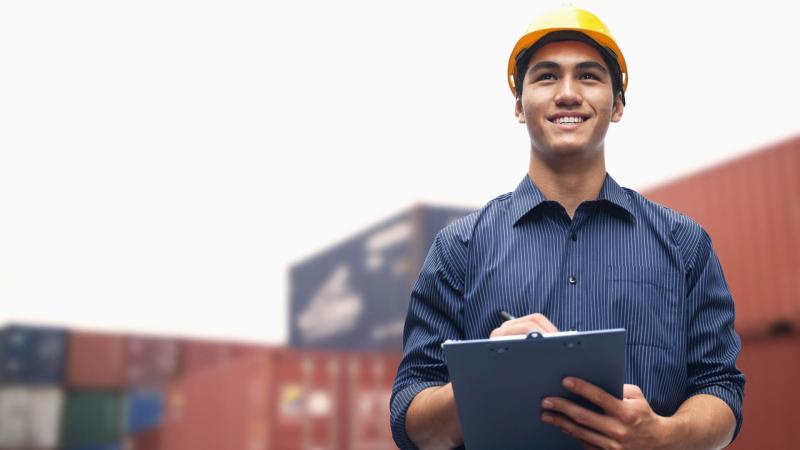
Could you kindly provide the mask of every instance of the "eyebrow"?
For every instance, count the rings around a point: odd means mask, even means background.
[[[553,61],[541,61],[530,67],[529,72],[533,72],[538,70],[551,69],[559,69],[561,65]],[[597,62],[593,61],[584,61],[577,64],[576,67],[578,69],[594,69],[599,70],[605,73],[608,73],[608,70],[601,64]]]

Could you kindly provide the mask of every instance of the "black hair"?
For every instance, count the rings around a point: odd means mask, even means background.
[[[515,62],[515,82],[516,96],[521,98],[524,78],[530,60],[534,53],[546,44],[562,41],[575,40],[589,44],[598,51],[611,72],[612,84],[612,89],[615,97],[619,96],[625,106],[625,98],[622,86],[622,77],[620,67],[617,61],[616,55],[610,48],[602,46],[585,34],[578,31],[565,30],[548,33],[536,42],[535,44],[519,53]]]

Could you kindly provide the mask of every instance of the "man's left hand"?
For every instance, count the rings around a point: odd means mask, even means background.
[[[542,406],[545,411],[541,416],[544,422],[557,426],[569,435],[583,442],[587,448],[613,449],[652,449],[669,448],[666,441],[670,438],[669,418],[657,415],[652,409],[638,386],[626,384],[623,389],[623,399],[619,400],[602,389],[583,380],[567,376],[562,383],[566,389],[585,398],[602,409],[606,414],[599,414],[560,397],[550,397],[543,399]],[[554,414],[547,411],[559,413]]]

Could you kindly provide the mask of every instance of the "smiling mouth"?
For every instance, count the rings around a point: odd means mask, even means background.
[[[559,117],[548,119],[551,123],[554,123],[560,125],[568,125],[579,124],[584,122],[589,119],[581,116],[562,116],[564,117]]]

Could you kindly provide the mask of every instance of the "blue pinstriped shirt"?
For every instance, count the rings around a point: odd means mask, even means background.
[[[404,356],[396,376],[391,401],[391,423],[394,439],[401,449],[415,449],[405,433],[405,417],[410,402],[422,389],[450,382],[440,343],[447,339],[485,339],[500,323],[499,310],[507,310],[517,317],[541,311],[561,330],[627,329],[625,383],[639,385],[656,414],[671,416],[688,397],[703,393],[717,396],[728,404],[737,418],[736,434],[741,426],[744,376],[734,365],[740,349],[740,340],[734,329],[734,304],[708,234],[693,220],[650,201],[634,191],[621,187],[607,174],[597,200],[581,203],[571,220],[562,205],[546,199],[526,175],[514,192],[499,196],[479,210],[450,224],[436,236],[413,290],[404,330]]]

